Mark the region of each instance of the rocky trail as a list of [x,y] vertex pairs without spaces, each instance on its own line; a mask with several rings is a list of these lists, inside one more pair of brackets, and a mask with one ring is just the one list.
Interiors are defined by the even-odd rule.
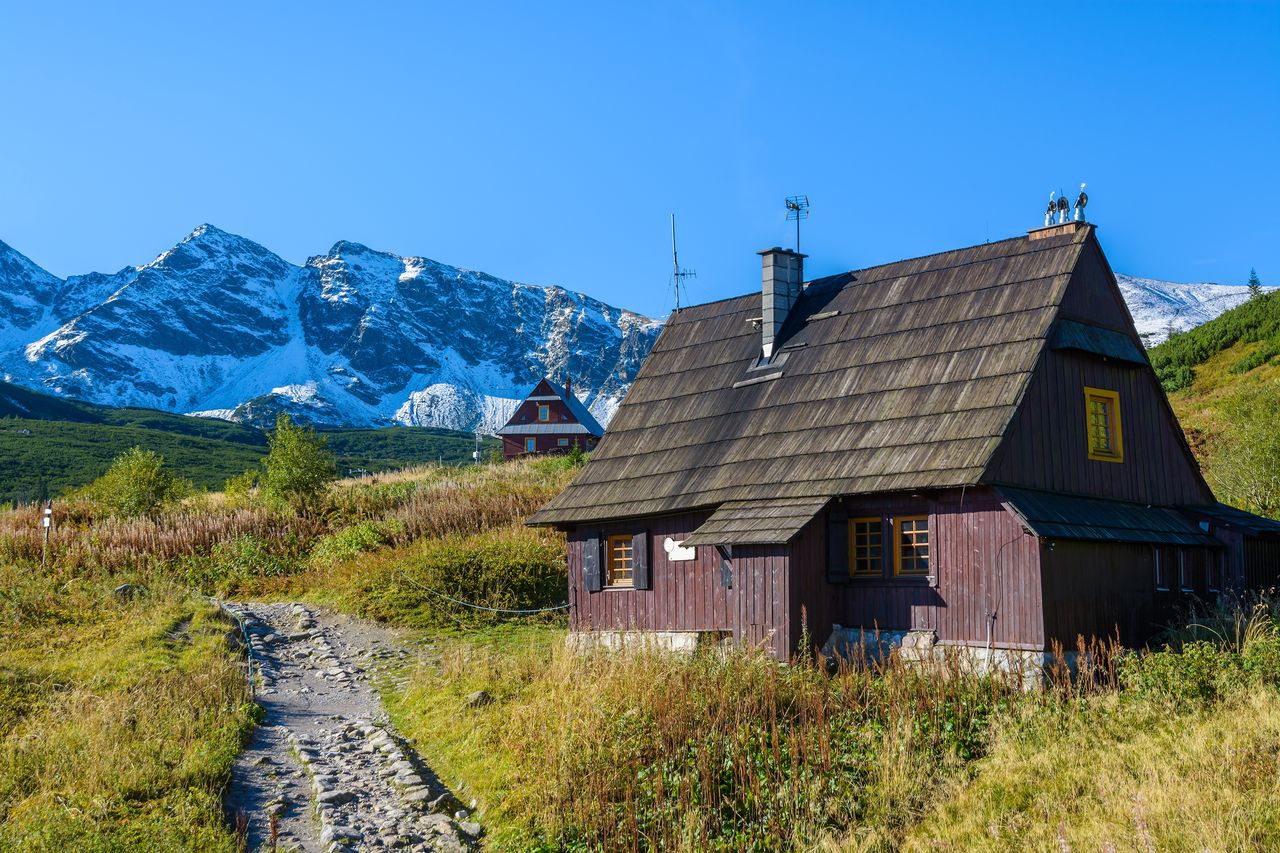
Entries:
[[481,826],[469,819],[470,813],[393,728],[373,685],[380,679],[395,679],[412,659],[391,631],[375,624],[294,604],[229,604],[226,608],[242,621],[259,675],[258,699],[266,715],[235,764],[226,802],[227,812],[247,836],[247,850],[335,853],[346,851],[465,851],[477,846]]

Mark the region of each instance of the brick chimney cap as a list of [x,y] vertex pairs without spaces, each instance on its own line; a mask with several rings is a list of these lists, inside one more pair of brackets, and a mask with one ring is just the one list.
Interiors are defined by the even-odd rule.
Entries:
[[807,258],[808,255],[796,252],[792,250],[776,246],[756,252],[759,255],[780,254],[789,255],[801,258]]

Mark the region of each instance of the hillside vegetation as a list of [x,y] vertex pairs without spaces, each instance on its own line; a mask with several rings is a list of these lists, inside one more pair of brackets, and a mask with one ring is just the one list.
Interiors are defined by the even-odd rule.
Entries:
[[[0,383],[0,503],[29,502],[56,496],[94,480],[106,470],[113,457],[136,445],[159,453],[176,474],[203,489],[219,489],[226,479],[256,464],[267,452],[267,438],[263,430],[215,419],[190,417],[149,409],[107,407],[49,396],[7,383]],[[362,469],[374,473],[433,462],[455,464],[470,461],[475,447],[474,434],[424,427],[393,427],[381,429],[322,429],[336,455],[340,472]],[[499,445],[487,438],[480,449],[486,455]]]
[[1198,328],[1177,335],[1149,352],[1174,409],[1210,485],[1221,500],[1274,518],[1280,516],[1280,405],[1280,291],[1258,295]]
[[[437,772],[477,799],[492,850],[1100,850],[1270,849],[1280,845],[1280,639],[1273,605],[1186,616],[1169,633],[1169,648],[1139,655],[1101,646],[1088,649],[1082,678],[1056,673],[1048,690],[1026,692],[1004,679],[923,671],[898,661],[833,667],[804,655],[785,667],[748,651],[683,658],[655,651],[578,656],[566,648],[562,616],[506,617],[459,608],[448,597],[500,608],[553,607],[565,603],[564,537],[520,523],[575,475],[575,459],[564,458],[460,468],[433,466],[331,485],[317,505],[281,506],[249,496],[198,495],[171,500],[149,515],[121,519],[88,498],[63,504],[44,570],[36,514],[30,508],[0,514],[0,849],[233,850],[236,838],[218,819],[217,794],[254,711],[245,701],[236,651],[221,639],[229,627],[196,593],[308,600],[429,634],[435,654],[382,687],[393,720]],[[123,581],[146,587],[138,598],[123,601],[109,591]]]

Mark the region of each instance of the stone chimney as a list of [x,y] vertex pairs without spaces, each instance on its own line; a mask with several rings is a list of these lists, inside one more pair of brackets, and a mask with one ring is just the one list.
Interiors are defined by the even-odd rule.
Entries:
[[772,358],[783,326],[803,287],[803,261],[806,255],[777,247],[758,252],[762,257],[762,355],[765,362]]
[[565,395],[568,400],[572,400],[573,395],[572,388],[572,378],[566,374],[565,383],[564,381]]

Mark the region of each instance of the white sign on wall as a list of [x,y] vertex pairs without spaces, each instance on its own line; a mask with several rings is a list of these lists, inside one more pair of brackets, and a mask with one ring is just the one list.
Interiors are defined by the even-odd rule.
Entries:
[[696,547],[692,546],[688,547],[683,547],[682,542],[677,541],[670,537],[666,537],[664,544],[664,548],[670,561],[691,561],[696,559]]

